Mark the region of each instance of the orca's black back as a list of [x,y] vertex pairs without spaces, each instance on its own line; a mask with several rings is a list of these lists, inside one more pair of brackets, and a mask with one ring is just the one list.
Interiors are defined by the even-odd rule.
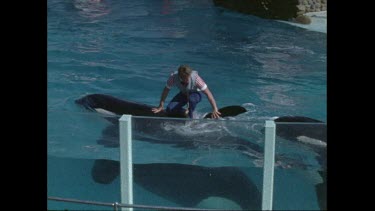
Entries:
[[[221,108],[218,110],[221,114],[221,117],[236,116],[247,111],[244,107],[240,106],[232,105],[234,106],[228,106]],[[210,114],[206,114],[204,118],[211,118],[211,114],[213,113],[208,113]]]
[[145,104],[123,100],[108,95],[100,94],[91,94],[77,100],[76,99],[76,103],[81,105],[88,109],[93,110],[97,108],[106,109],[104,110],[110,111],[119,115],[127,114],[131,115],[140,116],[166,116],[166,112],[163,112],[156,114],[151,111],[153,107]]

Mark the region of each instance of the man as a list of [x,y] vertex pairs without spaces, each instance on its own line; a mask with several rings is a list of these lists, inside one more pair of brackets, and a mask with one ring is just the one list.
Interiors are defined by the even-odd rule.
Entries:
[[[203,92],[207,97],[213,109],[211,117],[214,118],[219,118],[221,114],[218,110],[216,103],[212,94],[208,88],[206,84],[198,74],[197,71],[193,71],[189,66],[185,65],[181,65],[178,69],[178,71],[171,74],[163,91],[160,100],[159,107],[151,109],[155,114],[163,110],[164,106],[164,102],[170,90],[175,85],[180,91],[171,101],[168,105],[166,111],[169,116],[185,116],[188,114],[189,118],[193,118],[193,111],[195,110],[196,106],[202,99],[201,92]],[[186,110],[182,107],[188,104],[188,109]]]

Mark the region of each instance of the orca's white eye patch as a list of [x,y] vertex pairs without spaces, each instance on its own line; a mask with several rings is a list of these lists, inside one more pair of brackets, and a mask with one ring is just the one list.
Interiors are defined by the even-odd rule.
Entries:
[[116,116],[116,114],[110,111],[100,108],[95,108],[95,112],[96,111],[99,113],[107,115],[112,115]]

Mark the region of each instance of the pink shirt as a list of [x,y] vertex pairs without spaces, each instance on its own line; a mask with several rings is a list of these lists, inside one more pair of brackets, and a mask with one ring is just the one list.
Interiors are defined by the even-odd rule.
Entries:
[[[202,78],[198,75],[195,82],[198,89],[200,89],[200,91],[204,91],[207,87],[206,83],[204,82]],[[180,81],[179,80],[175,81],[174,79],[174,77],[175,79],[174,74],[178,74],[176,73],[172,73],[169,78],[166,85],[167,88],[170,89],[174,86],[176,86],[176,83],[180,83]]]

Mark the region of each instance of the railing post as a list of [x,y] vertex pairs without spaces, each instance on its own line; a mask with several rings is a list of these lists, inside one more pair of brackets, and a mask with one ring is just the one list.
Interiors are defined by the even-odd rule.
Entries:
[[262,203],[262,210],[272,210],[273,198],[273,188],[274,174],[275,152],[275,135],[276,129],[274,121],[266,121],[265,126],[265,142],[264,157],[263,180]]
[[114,211],[118,211],[118,203],[116,201],[113,205]]
[[[121,185],[120,190],[121,188],[121,203],[128,204],[133,204],[133,185],[132,150],[132,127],[131,115],[122,115],[119,121],[120,122],[119,126],[120,142],[120,175]],[[133,208],[120,208],[123,210],[133,211]]]

